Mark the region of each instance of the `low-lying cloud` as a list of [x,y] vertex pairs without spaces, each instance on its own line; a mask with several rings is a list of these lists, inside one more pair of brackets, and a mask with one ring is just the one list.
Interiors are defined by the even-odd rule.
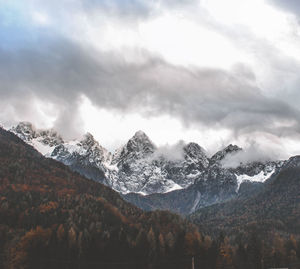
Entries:
[[[76,136],[82,125],[79,110],[83,95],[97,107],[124,114],[129,113],[139,113],[146,117],[165,115],[181,120],[182,124],[218,129],[231,129],[236,136],[253,133],[257,131],[273,134],[277,136],[300,136],[300,114],[295,101],[299,91],[295,90],[289,99],[281,99],[265,95],[257,85],[254,71],[246,65],[238,65],[231,72],[219,69],[174,66],[160,57],[142,49],[135,51],[131,48],[130,54],[138,55],[139,61],[128,61],[126,56],[129,52],[128,48],[112,51],[100,51],[88,46],[88,41],[80,43],[59,29],[28,25],[23,25],[26,18],[0,16],[0,43],[0,103],[1,107],[0,120],[6,123],[8,118],[14,121],[22,119],[43,121],[44,114],[50,115],[53,119],[54,127],[66,137]],[[88,18],[93,19],[94,10],[120,17],[126,21],[128,17],[137,19],[151,17],[157,8],[162,12],[167,8],[176,8],[183,5],[190,6],[199,2],[194,0],[179,1],[175,0],[159,1],[132,0],[124,1],[96,1],[92,0],[56,1],[48,1],[30,0],[26,9],[28,17],[33,10],[49,16],[49,20],[55,20],[64,28],[66,22],[70,24],[65,28],[71,32],[73,15],[82,18],[82,23]],[[264,59],[273,59],[277,51],[270,53],[271,49],[267,46],[264,50],[259,49],[260,42],[255,39],[255,45],[251,50],[262,52]],[[273,2],[297,10],[299,6],[294,0],[287,1],[273,0]],[[286,65],[280,56],[276,61],[270,61],[271,65],[276,65],[281,71]],[[0,8],[0,15],[7,14],[6,10]],[[251,39],[246,36],[239,46]],[[293,64],[293,73],[299,66]],[[81,33],[80,25],[76,25],[79,29],[77,33]],[[85,11],[89,16],[83,17]],[[233,34],[232,38],[240,39]],[[60,20],[60,16],[68,19]],[[226,30],[223,35],[229,35]]]
[[162,157],[170,161],[179,161],[184,160],[184,149],[185,143],[182,141],[180,141],[173,145],[169,145],[167,144],[163,146],[158,147],[154,153],[152,157],[152,159],[159,159],[159,157]]
[[228,168],[234,168],[238,167],[241,163],[246,164],[254,162],[262,162],[279,160],[280,158],[281,151],[279,148],[267,145],[261,145],[256,142],[252,141],[247,147],[239,151],[229,154],[223,159],[221,163],[223,167]]
[[[97,107],[126,112],[139,112],[148,117],[164,114],[179,118],[186,125],[200,123],[212,128],[224,127],[234,130],[236,134],[249,133],[258,130],[278,135],[288,135],[300,132],[300,115],[298,111],[285,102],[264,96],[260,90],[255,84],[255,78],[247,72],[232,72],[216,69],[185,68],[174,66],[145,51],[142,55],[143,61],[135,63],[125,61],[121,54],[89,50],[67,39],[61,39],[42,43],[37,47],[28,47],[16,50],[0,48],[0,87],[1,105],[5,108],[8,99],[11,105],[22,99],[25,106],[31,107],[32,97],[54,104],[57,109],[58,116],[57,121],[63,132],[68,133],[68,128],[71,116],[76,117],[76,110],[79,106],[79,101],[82,96],[89,98]],[[71,109],[70,117],[66,117],[66,107]]]

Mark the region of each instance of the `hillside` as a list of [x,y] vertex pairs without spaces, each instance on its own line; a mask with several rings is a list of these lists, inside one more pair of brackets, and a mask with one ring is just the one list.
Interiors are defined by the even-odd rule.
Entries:
[[[146,213],[122,200],[116,192],[98,183],[84,178],[57,161],[45,158],[31,147],[11,133],[0,129],[0,246],[1,259],[0,268],[98,268],[103,265],[107,268],[121,268],[115,264],[121,264],[123,268],[155,268],[165,268],[171,263],[173,268],[182,268],[192,253],[201,249],[205,252],[203,238],[196,228],[176,215],[166,212],[158,212]],[[182,261],[174,264],[177,260]]]
[[[36,129],[30,122],[20,122],[17,126],[10,128],[11,131],[28,144],[32,146],[46,157],[54,159],[61,162],[85,177],[104,184],[121,194],[124,199],[146,211],[160,209],[184,215],[188,215],[200,208],[227,201],[242,194],[239,188],[244,184],[244,194],[246,185],[252,190],[252,185],[265,182],[270,176],[281,168],[285,161],[250,160],[244,163],[236,160],[246,152],[242,148],[231,144],[209,157],[204,148],[194,142],[186,143],[182,142],[172,146],[157,147],[144,132],[139,131],[122,146],[113,153],[107,150],[89,133],[85,134],[82,138],[68,141],[64,141],[59,132],[53,129]],[[236,164],[231,166],[224,165],[232,162]],[[245,182],[252,182],[253,184],[245,184]]]
[[[118,193],[101,184],[85,178],[61,163],[44,157],[13,134],[0,128],[0,268],[31,268],[35,269],[46,268],[103,268],[107,269],[130,268],[158,269],[163,268],[187,269],[191,267],[192,256],[194,257],[196,269],[220,269],[227,268],[238,269],[267,268],[263,266],[298,268],[300,261],[300,241],[291,233],[289,238],[274,233],[271,242],[265,242],[263,236],[259,238],[255,232],[244,232],[240,238],[220,235],[214,240],[200,232],[197,227],[177,215],[164,211],[145,212],[122,200]],[[206,230],[212,220],[207,217],[207,222],[201,222],[201,229]],[[292,216],[288,211],[287,216],[297,221],[299,215]],[[298,226],[294,227],[296,234]],[[278,181],[271,182],[276,185]]]
[[191,220],[198,224],[204,230],[211,233],[217,233],[220,231],[225,231],[232,234],[239,232],[245,232],[255,226],[259,227],[259,233],[264,234],[273,231],[288,235],[292,233],[300,235],[300,157],[297,156],[290,159],[281,170],[278,174],[273,175],[265,184],[250,195],[246,196],[241,196],[228,202],[201,209],[191,215]]

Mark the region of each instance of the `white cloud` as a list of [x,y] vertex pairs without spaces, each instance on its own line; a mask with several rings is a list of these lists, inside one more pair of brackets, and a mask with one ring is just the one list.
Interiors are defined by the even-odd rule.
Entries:
[[223,161],[222,159],[222,166],[225,168],[234,168],[238,167],[241,163],[245,164],[250,163],[255,161],[259,161],[263,162],[266,161],[270,161],[272,160],[271,155],[270,157],[268,153],[262,152],[257,150],[257,148],[252,148],[252,147],[240,152],[227,156]]
[[184,159],[184,153],[183,148],[185,144],[183,141],[180,141],[172,145],[168,144],[158,147],[153,156],[154,159],[156,159],[160,157],[161,156],[170,161],[180,161]]
[[[14,0],[0,8],[0,14],[5,13],[0,22],[0,65],[2,109],[0,116],[5,122],[20,120],[31,120],[38,126],[42,124],[55,125],[63,129],[67,135],[71,135],[81,127],[92,132],[108,145],[120,144],[140,128],[160,144],[168,143],[173,144],[180,139],[197,142],[210,150],[235,139],[244,140],[258,131],[264,135],[255,134],[260,141],[265,134],[272,134],[288,145],[288,151],[292,153],[299,143],[295,137],[300,134],[298,105],[300,80],[300,38],[298,21],[289,8],[295,6],[292,1],[281,10],[271,5],[271,1],[256,0],[250,1],[228,0],[179,1],[175,0],[161,1],[134,0],[130,1],[46,1],[30,0],[26,5]],[[84,95],[92,102],[88,106],[82,99]],[[8,5],[19,14],[6,11]],[[272,0],[283,5],[284,1]],[[277,145],[270,139],[267,143]],[[40,26],[48,26],[46,31]],[[83,123],[77,122],[82,117]]]
[[46,13],[37,11],[33,11],[32,14],[32,18],[33,22],[39,25],[49,25],[51,21],[50,20],[49,16]]

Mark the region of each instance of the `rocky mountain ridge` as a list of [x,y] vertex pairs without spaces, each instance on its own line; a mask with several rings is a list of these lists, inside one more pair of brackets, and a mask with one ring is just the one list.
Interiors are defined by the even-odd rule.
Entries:
[[113,154],[109,152],[96,141],[92,135],[88,133],[80,141],[64,141],[55,130],[37,130],[29,123],[22,122],[10,130],[46,156],[57,160],[69,166],[74,170],[89,178],[102,183],[123,194],[126,199],[144,209],[167,209],[185,214],[193,212],[199,208],[224,201],[236,196],[244,182],[250,182],[263,183],[285,163],[281,161],[257,162],[242,164],[234,168],[224,168],[221,162],[229,156],[233,155],[242,150],[239,146],[229,145],[209,158],[203,148],[196,143],[182,144],[180,148],[181,158],[173,159],[165,156],[143,131],[139,131],[122,147]]
[[294,156],[284,163],[281,169],[277,169],[267,181],[259,188],[253,189],[249,195],[242,195],[242,191],[234,198],[227,202],[223,203],[215,204],[211,206],[197,210],[190,216],[191,220],[196,223],[207,232],[217,234],[221,231],[225,231],[232,234],[236,234],[250,229],[253,223],[259,223],[259,232],[266,234],[273,230],[280,230],[281,234],[293,232],[295,234],[300,232],[300,205],[299,201],[300,193],[300,156]]

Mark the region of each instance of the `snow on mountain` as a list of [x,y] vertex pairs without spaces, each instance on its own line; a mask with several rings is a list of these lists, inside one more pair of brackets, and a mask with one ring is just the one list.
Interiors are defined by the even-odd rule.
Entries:
[[20,122],[17,126],[13,127],[12,127],[10,131],[11,131],[21,138],[23,140],[26,142],[30,142],[32,140],[37,137],[37,133],[35,129],[31,123],[27,122]]
[[91,164],[94,164],[100,168],[106,163],[110,163],[111,159],[111,154],[97,142],[91,134],[87,133],[82,140],[78,141],[75,140],[63,143],[57,146],[53,151],[51,155],[52,158],[57,159],[66,163],[73,158],[80,156],[80,158],[86,161]]
[[23,140],[34,147],[35,148],[41,153],[46,156],[49,157],[55,147],[63,143],[65,143],[64,142],[60,135],[55,131],[51,129],[49,130],[36,130],[32,124],[28,122],[21,122],[15,127],[11,128],[10,132],[11,131],[14,133]]
[[[173,163],[160,156],[154,154],[158,149],[145,133],[141,131],[136,132],[134,136],[122,147],[118,150],[113,155],[100,145],[90,133],[86,134],[81,141],[63,141],[59,135],[52,130],[37,130],[29,123],[22,122],[10,130],[16,134],[22,139],[33,146],[40,152],[46,156],[57,160],[69,166],[74,170],[88,177],[101,182],[124,194],[132,192],[147,194],[159,192],[160,193],[168,192],[186,187],[193,183],[193,174],[186,175],[184,173],[178,176],[178,167],[181,169],[183,165],[180,163]],[[187,159],[186,164],[191,164],[195,165],[203,163],[203,166],[207,166],[208,162],[206,157],[201,148],[194,145],[194,146],[187,146],[185,150]],[[171,177],[175,169],[177,173],[174,180]],[[196,175],[198,174],[192,168],[188,168]],[[196,159],[198,155],[200,159]],[[189,151],[189,148],[194,150]]]
[[30,123],[22,122],[10,130],[46,156],[57,160],[69,166],[74,170],[94,180],[104,183],[119,192],[126,194],[131,192],[146,195],[156,193],[166,193],[176,190],[186,189],[193,186],[196,192],[202,193],[201,199],[195,205],[195,210],[201,204],[206,204],[201,200],[205,199],[204,190],[214,196],[214,201],[219,201],[218,194],[225,198],[227,194],[231,195],[239,190],[240,184],[245,181],[265,181],[272,173],[283,164],[276,162],[241,164],[236,168],[227,168],[222,166],[222,160],[242,150],[238,146],[230,145],[209,158],[203,148],[196,143],[178,144],[181,158],[169,158],[168,155],[172,155],[174,151],[164,148],[158,148],[143,131],[139,131],[122,147],[111,154],[97,142],[91,134],[87,133],[81,140],[65,141],[53,130],[37,130]]
[[30,144],[38,151],[42,154],[47,157],[51,154],[54,148],[52,145],[52,147],[41,142],[39,140],[33,139]]
[[116,151],[114,155],[112,160],[112,164],[117,164],[117,166],[120,166],[126,163],[132,162],[133,161],[142,159],[155,152],[156,147],[154,144],[144,132],[140,131],[139,131],[135,133],[135,134],[125,145]]
[[[112,188],[123,193],[133,192],[146,194],[157,193],[164,193],[187,187],[193,183],[192,177],[187,175],[186,170],[189,163],[196,165],[202,162],[208,162],[202,151],[200,155],[201,148],[194,149],[194,152],[188,150],[188,148],[185,149],[185,157],[189,160],[171,161],[164,156],[159,153],[161,153],[158,149],[145,133],[138,131],[121,149],[117,150],[112,159],[112,164],[118,165],[118,173],[111,174]],[[201,156],[201,159],[197,159],[197,156]]]
[[195,164],[195,167],[199,167],[199,166],[205,169],[206,168],[209,166],[209,160],[204,149],[202,147],[195,143],[192,142],[188,144],[182,149],[184,149],[185,157],[186,161],[191,164]]
[[96,181],[109,185],[109,181],[108,178],[110,169],[110,165],[112,157],[111,153],[109,152],[98,143],[90,133],[86,133],[80,141],[76,141],[76,140],[63,143],[55,147],[50,156],[50,157],[62,162],[67,165],[71,166],[75,170],[80,173]]
[[153,143],[144,132],[139,131],[132,137],[124,147],[115,154],[112,163],[116,163],[119,169],[118,178],[114,181],[113,188],[122,192],[124,189],[128,192],[159,193],[169,192],[178,189],[185,188],[193,183],[193,174],[200,174],[194,169],[201,164],[205,168],[208,164],[208,160],[202,148],[195,143],[191,143],[185,146],[182,151],[184,155],[182,160],[169,160]]
[[210,159],[210,163],[213,164],[220,164],[223,159],[229,155],[235,154],[236,153],[243,150],[239,147],[235,145],[229,144],[231,145],[229,145],[223,149],[214,154]]
[[241,184],[246,181],[253,182],[259,182],[263,183],[264,182],[269,178],[270,178],[275,171],[275,169],[274,169],[270,172],[260,171],[259,173],[253,176],[250,176],[246,174],[238,175],[236,175],[238,187],[237,188],[237,193],[239,189]]

